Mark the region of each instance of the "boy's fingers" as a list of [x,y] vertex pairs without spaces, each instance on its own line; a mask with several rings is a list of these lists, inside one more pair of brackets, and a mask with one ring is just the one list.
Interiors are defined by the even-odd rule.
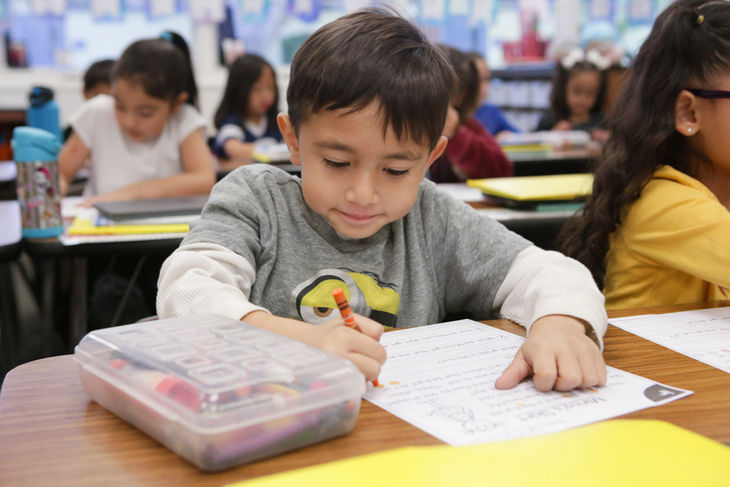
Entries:
[[530,373],[530,368],[525,359],[521,349],[520,349],[513,360],[496,381],[494,386],[498,389],[509,389],[515,386]]
[[602,386],[607,383],[607,370],[606,366],[605,361],[600,351],[594,358],[597,368],[599,372],[599,380],[597,385]]
[[551,354],[541,354],[534,358],[533,359],[533,381],[535,386],[538,390],[543,392],[551,390],[555,386],[558,375],[557,358]]
[[[584,379],[594,373],[590,370],[586,370],[577,357],[571,354],[556,357],[557,367],[557,377],[554,383],[554,389],[558,391],[569,391],[577,387],[584,387]],[[589,368],[592,369],[591,365]]]
[[367,381],[372,381],[378,378],[381,370],[381,363],[367,356],[356,353],[351,353],[346,356],[365,376]]
[[387,355],[385,348],[375,339],[365,334],[361,331],[357,331],[349,329],[342,330],[349,333],[349,338],[348,353],[360,354],[370,358],[380,363],[381,364],[385,362]]
[[371,319],[358,314],[354,314],[356,323],[358,327],[362,333],[376,340],[379,340],[383,332],[383,326],[379,323]]

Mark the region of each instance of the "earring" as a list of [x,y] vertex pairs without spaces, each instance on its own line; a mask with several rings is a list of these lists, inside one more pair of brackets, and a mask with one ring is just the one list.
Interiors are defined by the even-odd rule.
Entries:
[[687,130],[688,133],[691,134],[693,130],[690,126]]

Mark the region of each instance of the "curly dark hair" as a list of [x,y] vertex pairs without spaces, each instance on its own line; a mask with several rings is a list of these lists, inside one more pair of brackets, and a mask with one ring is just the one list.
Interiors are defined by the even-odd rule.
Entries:
[[644,187],[658,168],[665,164],[692,176],[697,172],[688,161],[689,146],[686,138],[675,130],[675,103],[680,93],[692,83],[701,86],[721,73],[727,72],[730,66],[730,2],[719,0],[677,0],[658,16],[648,37],[641,47],[629,70],[629,75],[620,95],[610,124],[612,134],[597,162],[592,193],[588,199],[581,214],[571,219],[564,227],[559,237],[560,247],[565,254],[575,258],[588,267],[599,286],[603,288],[605,273],[605,258],[609,248],[609,236],[621,224],[622,210],[639,198]]

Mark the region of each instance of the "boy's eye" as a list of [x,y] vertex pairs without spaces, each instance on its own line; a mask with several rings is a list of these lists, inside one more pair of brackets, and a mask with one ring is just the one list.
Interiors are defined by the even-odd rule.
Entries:
[[401,177],[406,176],[409,172],[409,170],[401,170],[389,168],[386,168],[385,171],[388,175],[395,177]]
[[334,161],[326,159],[323,159],[323,162],[328,166],[335,169],[343,169],[349,166],[349,162],[342,162]]
[[154,114],[154,112],[150,111],[142,111],[138,113],[140,117],[145,118],[149,118],[153,116]]

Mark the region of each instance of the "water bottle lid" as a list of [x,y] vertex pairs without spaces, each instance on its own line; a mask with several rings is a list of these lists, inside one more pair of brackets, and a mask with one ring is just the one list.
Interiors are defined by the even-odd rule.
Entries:
[[43,86],[34,86],[31,91],[29,97],[30,104],[35,107],[40,106],[48,102],[53,100],[54,96],[54,92],[51,88]]
[[27,162],[55,160],[61,147],[61,144],[56,135],[45,130],[33,127],[21,126],[13,128],[13,138],[11,142],[15,162]]

